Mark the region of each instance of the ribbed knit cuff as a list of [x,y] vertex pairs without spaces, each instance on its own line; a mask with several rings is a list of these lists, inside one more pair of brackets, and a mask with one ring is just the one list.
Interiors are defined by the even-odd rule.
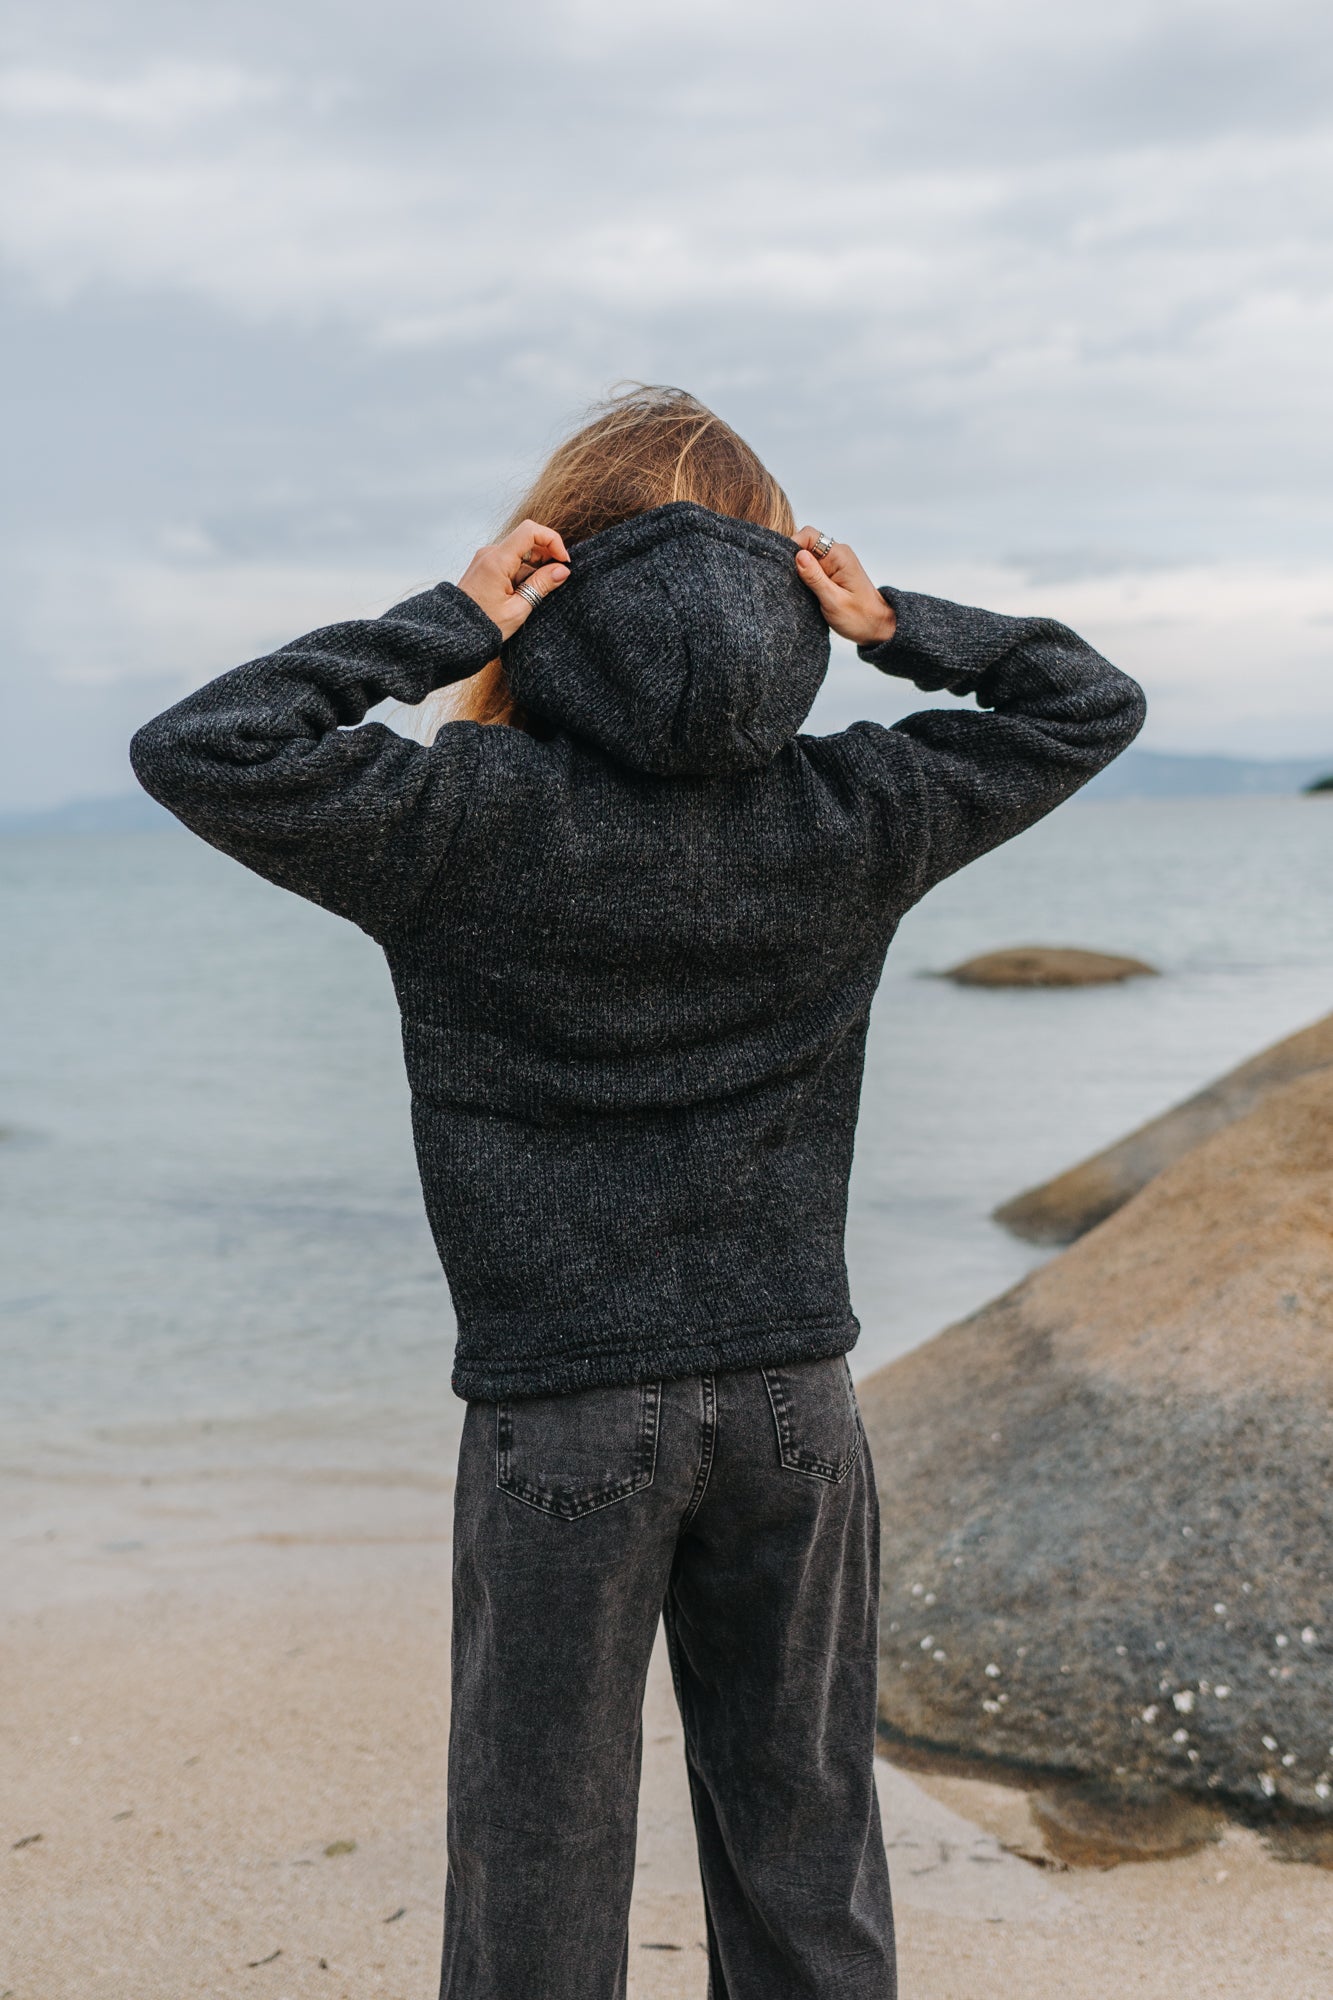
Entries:
[[884,673],[911,680],[922,691],[946,691],[959,695],[974,693],[983,674],[1020,641],[1028,622],[883,585],[879,593],[896,614],[895,637],[881,644],[858,647],[858,656]]
[[[443,582],[396,605],[383,614],[383,620],[410,623],[428,632],[431,642],[430,657],[412,677],[421,681],[419,693],[399,697],[408,700],[422,699],[435,688],[470,677],[499,655],[504,641],[499,628],[469,595],[450,582]],[[442,675],[439,668],[447,661],[448,671]]]

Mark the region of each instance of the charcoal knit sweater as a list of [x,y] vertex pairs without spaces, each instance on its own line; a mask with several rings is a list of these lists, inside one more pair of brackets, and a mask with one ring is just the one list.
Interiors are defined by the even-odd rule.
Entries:
[[510,681],[535,732],[454,722],[427,749],[361,718],[389,695],[408,703],[474,672],[502,649],[498,629],[458,588],[442,583],[376,619],[327,627],[219,678],[142,728],[131,751],[141,783],[201,836],[266,877],[356,921],[385,949],[399,1001],[424,1199],[458,1314],[455,1387],[465,1398],[501,1398],[837,1354],[856,1340],[842,1245],[868,1013],[895,925],[932,885],[1049,812],[1130,743],[1144,714],[1141,690],[1060,623],[992,614],[887,588],[897,636],[862,657],[924,689],[975,696],[982,709],[920,712],[891,728],[863,722],[829,738],[797,735],[828,664],[828,631],[781,535],[677,503],[600,533],[572,550],[571,577],[503,649]]

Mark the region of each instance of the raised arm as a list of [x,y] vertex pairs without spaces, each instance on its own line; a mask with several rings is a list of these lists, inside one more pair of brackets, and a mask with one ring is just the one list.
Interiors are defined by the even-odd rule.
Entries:
[[449,846],[464,806],[476,743],[476,727],[447,725],[428,748],[376,724],[355,727],[385,697],[415,705],[434,689],[470,676],[491,660],[531,608],[524,586],[543,594],[566,578],[568,570],[552,563],[537,587],[528,580],[557,548],[537,541],[533,523],[478,554],[458,588],[445,582],[398,605],[381,617],[327,626],[214,680],[141,728],[130,745],[133,766],[142,786],[200,836],[267,878],[381,935],[408,913],[425,890]]
[[885,672],[907,678],[924,691],[975,697],[981,711],[933,709],[911,715],[889,729],[862,723],[846,734],[860,739],[866,761],[896,778],[911,777],[924,819],[917,894],[1049,813],[1125,749],[1141,728],[1146,706],[1141,688],[1065,626],[1051,619],[1010,617],[890,588],[873,589],[849,549],[838,588],[847,601],[832,597],[833,579],[821,568],[820,584],[812,583],[806,567],[815,561],[807,545],[797,557],[799,571],[817,594],[832,625],[857,641],[860,656]]

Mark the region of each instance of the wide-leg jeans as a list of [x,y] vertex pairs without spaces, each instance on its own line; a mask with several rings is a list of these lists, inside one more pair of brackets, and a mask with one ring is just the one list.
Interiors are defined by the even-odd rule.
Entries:
[[889,1884],[874,1783],[879,1519],[872,1470],[846,1361],[840,1358],[468,1407],[456,1497],[446,1920],[441,1994],[449,2000],[622,2000],[626,1990],[644,1687],[659,1617],[664,1617],[684,1734],[706,1908],[711,2000],[894,2000],[896,1980]]

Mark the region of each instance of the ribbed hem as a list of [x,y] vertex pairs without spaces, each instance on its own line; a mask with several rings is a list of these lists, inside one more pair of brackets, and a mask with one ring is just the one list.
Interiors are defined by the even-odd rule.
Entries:
[[828,1358],[851,1351],[860,1333],[859,1322],[849,1314],[830,1320],[781,1325],[758,1332],[751,1328],[714,1331],[707,1339],[695,1337],[676,1346],[660,1342],[578,1355],[540,1356],[504,1367],[457,1357],[452,1378],[454,1391],[467,1401],[493,1401],[566,1393],[597,1387],[627,1386],[647,1381]]

